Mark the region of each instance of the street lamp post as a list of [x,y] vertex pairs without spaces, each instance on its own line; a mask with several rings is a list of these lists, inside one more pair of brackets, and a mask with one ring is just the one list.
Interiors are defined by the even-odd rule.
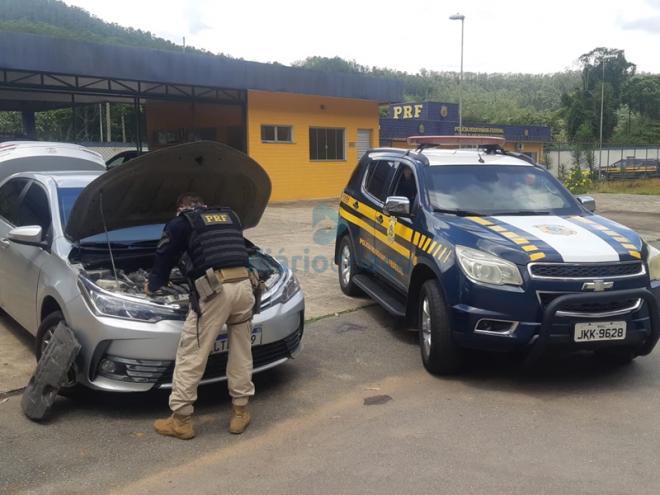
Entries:
[[457,13],[449,17],[450,20],[461,20],[461,46],[460,67],[459,90],[459,135],[462,135],[462,111],[463,107],[462,102],[462,94],[463,72],[463,63],[464,29],[464,24],[465,16],[461,14]]
[[600,179],[602,169],[603,133],[604,100],[605,71],[605,64],[608,59],[616,58],[616,55],[612,54],[607,55],[603,55],[601,58],[602,70],[601,91],[600,112],[599,140],[599,164],[598,175]]

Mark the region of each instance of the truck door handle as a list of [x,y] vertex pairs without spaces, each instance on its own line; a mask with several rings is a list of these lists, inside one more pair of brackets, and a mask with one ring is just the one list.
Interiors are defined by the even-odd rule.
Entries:
[[378,215],[376,218],[377,221],[382,224],[384,220],[384,217],[382,215]]
[[0,240],[0,247],[6,248],[7,247],[11,244],[10,243],[9,239],[5,238],[1,239]]
[[359,207],[359,203],[358,201],[354,201],[352,205],[355,209],[358,209]]

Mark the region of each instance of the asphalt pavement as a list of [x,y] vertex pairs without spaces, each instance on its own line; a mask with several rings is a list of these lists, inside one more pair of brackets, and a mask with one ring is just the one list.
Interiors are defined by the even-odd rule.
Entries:
[[36,494],[128,493],[261,494],[422,493],[546,494],[585,493],[592,494],[657,494],[660,478],[656,463],[660,453],[659,393],[660,357],[657,353],[622,368],[603,367],[589,355],[557,356],[529,370],[505,356],[474,355],[468,372],[455,378],[434,378],[422,369],[415,333],[405,330],[376,306],[311,323],[306,330],[304,352],[294,361],[256,378],[257,395],[252,405],[254,422],[243,436],[231,436],[226,430],[230,404],[223,384],[203,387],[197,411],[198,437],[188,442],[161,437],[151,431],[152,419],[167,414],[166,394],[132,395],[92,394],[76,400],[58,399],[52,418],[45,424],[32,423],[20,413],[20,396],[9,397],[0,407],[0,492]]
[[[608,369],[589,356],[558,356],[528,370],[505,356],[475,355],[470,371],[455,378],[437,378],[426,373],[421,366],[416,333],[405,330],[378,307],[356,308],[369,304],[369,300],[345,298],[339,291],[334,270],[315,270],[310,262],[332,257],[332,203],[270,206],[263,223],[248,235],[263,246],[295,263],[313,316],[331,315],[307,324],[304,350],[296,360],[256,377],[257,395],[252,405],[254,422],[243,436],[232,436],[225,432],[231,406],[224,383],[201,388],[197,412],[198,438],[187,442],[159,437],[150,429],[153,419],[167,415],[167,392],[140,395],[88,394],[76,399],[58,398],[50,420],[42,425],[28,421],[20,411],[20,395],[2,393],[24,384],[34,363],[31,353],[32,339],[5,315],[0,315],[0,494],[178,493],[331,494],[343,493],[628,494],[657,494],[660,478],[656,460],[660,454],[659,409],[660,357],[657,352],[626,367]],[[645,238],[660,248],[660,197],[624,198],[610,195],[598,198],[599,212],[642,232]]]

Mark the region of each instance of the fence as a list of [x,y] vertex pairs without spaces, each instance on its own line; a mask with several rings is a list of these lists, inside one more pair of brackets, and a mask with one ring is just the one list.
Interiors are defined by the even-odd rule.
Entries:
[[[137,149],[136,144],[131,143],[115,142],[106,143],[104,142],[80,142],[79,144],[102,155],[105,162],[120,152]],[[148,148],[143,144],[143,150],[148,152]]]
[[545,146],[544,153],[546,166],[555,176],[559,176],[562,168],[565,172],[576,165],[576,151],[580,150],[581,156],[579,161],[582,168],[588,168],[588,161],[585,154],[590,152],[593,156],[593,168],[597,171],[604,171],[609,167],[619,167],[627,160],[648,160],[652,163],[660,164],[660,144],[650,145],[640,145],[604,146],[601,150],[597,147],[593,148],[593,144],[577,144],[555,143]]

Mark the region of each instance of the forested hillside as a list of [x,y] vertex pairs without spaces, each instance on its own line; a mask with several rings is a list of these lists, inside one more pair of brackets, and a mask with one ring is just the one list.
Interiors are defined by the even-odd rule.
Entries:
[[[168,40],[156,36],[150,32],[106,22],[83,9],[75,6],[69,6],[59,0],[2,0],[0,6],[0,31],[10,31],[34,33],[88,41],[146,47],[167,50],[174,50],[181,51],[183,47]],[[198,53],[210,53],[196,48],[185,48]]]
[[[580,57],[580,67],[575,70],[548,74],[465,73],[463,86],[464,120],[470,122],[486,122],[506,124],[539,124],[552,126],[555,140],[564,141],[595,142],[598,136],[601,75],[600,56],[615,57],[617,61],[608,63],[605,81],[604,142],[639,144],[660,142],[660,75],[636,75],[634,63],[627,61],[622,50],[598,48]],[[144,31],[105,22],[80,8],[68,6],[59,0],[3,0],[0,12],[0,30],[27,32],[105,43],[119,44],[169,50],[183,50],[182,46]],[[421,69],[416,75],[385,68],[363,66],[356,61],[311,56],[293,65],[319,70],[359,73],[401,79],[404,85],[404,100],[409,101],[433,100],[453,102],[458,101],[459,74],[452,72],[435,72]],[[60,121],[68,116],[66,109],[53,114],[38,116],[37,125],[51,139],[94,139],[94,136],[70,136],[70,124]],[[0,136],[20,132],[20,115],[0,113]],[[186,51],[214,55],[202,50],[186,47]],[[94,119],[94,109],[90,109],[90,118]]]

